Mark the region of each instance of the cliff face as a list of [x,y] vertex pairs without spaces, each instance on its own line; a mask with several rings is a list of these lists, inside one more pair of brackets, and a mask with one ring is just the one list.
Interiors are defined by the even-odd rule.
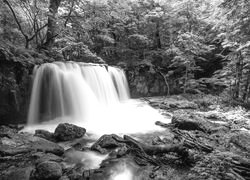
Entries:
[[25,123],[29,104],[29,99],[32,81],[32,72],[35,65],[43,63],[42,57],[35,53],[30,53],[15,49],[6,49],[0,48],[0,124]]
[[29,93],[30,85],[30,79],[31,81],[30,75],[29,68],[13,62],[14,63],[10,63],[6,64],[1,63],[0,68],[0,82],[1,80],[0,89],[0,123],[3,124],[15,122],[24,122],[24,121],[26,117],[28,106]]
[[148,72],[148,73],[137,71],[136,69],[132,70],[132,69],[128,71],[128,78],[131,95],[134,98],[146,96],[154,96],[167,95],[167,87],[164,81],[163,77],[162,77],[158,74]]
[[168,95],[168,93],[172,94],[181,92],[176,80],[174,79],[167,79],[168,87],[164,79],[163,75],[158,72],[152,71],[149,66],[145,65],[141,66],[136,66],[127,68],[126,71],[128,81],[130,89],[131,95],[134,98],[142,97],[157,96],[161,96]]

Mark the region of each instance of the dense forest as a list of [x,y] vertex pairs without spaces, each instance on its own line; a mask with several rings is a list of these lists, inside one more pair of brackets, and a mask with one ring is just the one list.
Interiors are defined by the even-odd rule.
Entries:
[[131,1],[111,0],[103,1],[73,0],[69,1],[53,0],[49,1],[25,0],[20,1],[14,0],[3,0],[0,5],[1,11],[0,17],[1,25],[0,33],[1,48],[15,49],[17,54],[24,52],[24,58],[28,58],[30,50],[56,57],[53,59],[93,62],[105,62],[112,65],[117,65],[125,67],[144,67],[144,71],[160,74],[164,79],[165,83],[179,88],[167,93],[196,92],[207,92],[209,88],[213,90],[226,90],[226,94],[231,98],[243,102],[247,102],[250,95],[249,56],[249,48],[250,44],[249,37],[249,2],[242,0],[237,1],[225,0],[193,0],[163,1],[145,0]]

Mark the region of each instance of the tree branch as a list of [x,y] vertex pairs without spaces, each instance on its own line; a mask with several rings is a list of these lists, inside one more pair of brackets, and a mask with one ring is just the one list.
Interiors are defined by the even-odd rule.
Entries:
[[66,27],[71,15],[73,11],[74,4],[74,0],[72,0],[72,2],[70,10],[67,17],[66,18],[64,25],[64,27]]
[[166,85],[168,89],[167,94],[169,97],[170,93],[170,88],[167,80],[166,75],[163,74],[158,68],[154,67],[154,70],[160,74],[163,78]]
[[48,23],[47,23],[41,27],[40,28],[36,30],[37,31],[33,33],[35,34],[29,38],[29,41],[33,40],[34,38],[37,34],[38,33],[43,29],[48,26]]
[[14,10],[11,5],[7,0],[3,0],[4,3],[8,6],[11,11],[14,18],[18,26],[18,28],[22,34],[25,38],[27,41],[28,37],[24,32],[19,21],[18,20]]

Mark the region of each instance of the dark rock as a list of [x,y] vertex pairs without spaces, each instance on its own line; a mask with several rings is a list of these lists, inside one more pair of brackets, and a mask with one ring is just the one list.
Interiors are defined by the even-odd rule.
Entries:
[[190,101],[184,100],[180,101],[173,101],[168,103],[169,107],[171,108],[186,109],[198,109],[198,105],[195,103]]
[[124,146],[124,144],[122,143],[120,143],[114,139],[117,139],[122,141],[124,140],[120,137],[114,134],[110,134],[112,135],[104,135],[102,136],[92,145],[91,150],[97,151],[101,153],[101,154],[105,154],[109,152],[109,150],[111,150],[115,148]]
[[230,129],[228,127],[224,126],[220,126],[212,129],[211,130],[210,132],[213,134],[214,133],[226,133],[230,131]]
[[4,175],[2,176],[4,177],[0,177],[1,180],[30,180],[30,176],[33,169],[32,167],[27,167],[25,168],[12,168]]
[[233,134],[230,139],[230,143],[232,143],[242,150],[247,152],[250,153],[250,134],[247,132],[238,132],[240,133]]
[[62,175],[62,170],[61,166],[57,163],[56,162],[46,161],[47,162],[43,162],[37,165],[36,169],[34,173],[34,178],[37,180],[58,180]]
[[54,134],[48,131],[44,130],[36,130],[35,132],[35,136],[40,137],[53,142],[56,142],[56,139]]
[[[67,171],[66,175],[67,175],[70,180],[83,180],[83,173],[86,169],[85,168],[82,164],[78,164],[74,166],[71,170]],[[87,166],[86,168],[88,168]]]
[[197,130],[205,132],[209,132],[216,127],[217,127],[216,125],[208,121],[201,115],[189,112],[185,112],[181,110],[180,111],[176,111],[173,116],[172,121],[172,125],[173,123],[175,127],[184,130]]
[[63,177],[59,178],[59,180],[70,180],[68,176],[61,176]]
[[14,129],[18,131],[22,130],[24,127],[24,125],[22,124],[8,124],[8,127],[12,129]]
[[82,151],[87,150],[89,149],[88,145],[89,146],[88,144],[90,143],[91,145],[94,141],[94,140],[83,137],[84,138],[80,138],[72,140],[67,142],[67,146],[70,147],[71,147],[75,150]]
[[86,147],[86,141],[84,140],[77,142],[71,146],[76,150],[83,151],[88,149],[88,147]]
[[[167,95],[168,89],[166,85],[163,77],[158,73],[150,71],[150,67],[146,65],[141,65],[143,66],[138,65],[138,66],[129,67],[126,71],[127,76],[131,94],[132,97],[136,97],[154,96]],[[172,87],[174,86],[169,86]]]
[[0,143],[0,155],[3,156],[14,156],[14,155],[27,153],[31,151],[31,149],[27,149],[24,147],[17,148],[9,145],[1,145]]
[[57,144],[47,140],[37,137],[34,137],[30,139],[33,140],[29,143],[28,147],[29,147],[34,150],[39,151],[45,152],[48,153],[52,153],[56,155],[62,155],[64,153],[64,149],[60,146]]
[[71,174],[68,176],[70,180],[82,180],[82,175],[79,173],[74,173],[76,174]]
[[35,64],[35,60],[31,61],[22,57],[15,57],[11,51],[7,49],[0,49],[0,58],[1,56],[0,63],[0,100],[1,98],[0,105],[0,124],[8,124],[12,123],[14,124],[21,123],[25,123],[29,104],[29,97],[30,95],[29,91],[31,83],[31,76],[32,70]]
[[124,147],[119,148],[117,152],[117,156],[118,158],[123,156],[127,154],[128,152],[128,148],[126,146],[122,146]]
[[0,138],[3,137],[8,137],[12,134],[13,134],[17,133],[17,130],[15,129],[9,128],[11,127],[4,126],[0,126]]
[[48,153],[38,152],[34,154],[33,153],[33,157],[37,158],[38,159],[34,162],[37,164],[39,164],[43,162],[49,161],[58,162],[58,163],[63,161],[64,160],[60,157],[54,154]]
[[65,141],[72,140],[78,138],[79,138],[85,135],[86,131],[86,129],[81,127],[76,126],[76,125],[66,123],[63,123],[59,124],[55,130],[55,134],[54,132],[56,138],[60,141]]
[[48,153],[52,153],[57,155],[61,155],[64,153],[64,149],[60,146],[55,143],[52,142],[45,139],[30,135],[31,134],[13,134],[11,137],[7,138],[7,137],[0,139],[0,155],[4,156],[11,155],[22,154],[27,153],[31,151],[43,152]]

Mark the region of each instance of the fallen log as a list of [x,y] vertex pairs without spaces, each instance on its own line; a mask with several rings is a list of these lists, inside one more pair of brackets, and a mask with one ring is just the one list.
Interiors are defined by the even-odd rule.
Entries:
[[179,141],[183,142],[183,145],[184,147],[192,149],[192,148],[195,149],[209,153],[211,153],[213,150],[214,149],[210,146],[199,141],[195,138],[191,136],[188,132],[177,130],[179,129],[176,129],[172,126],[168,124],[163,123],[159,121],[158,120],[155,124],[165,128],[169,128],[176,136],[179,140]]
[[176,144],[170,145],[150,145],[142,143],[136,140],[129,136],[125,135],[124,136],[122,141],[120,139],[116,139],[116,136],[115,138],[118,142],[122,142],[125,143],[129,146],[135,148],[136,148],[142,152],[147,154],[148,155],[156,155],[173,152],[177,153],[178,155],[182,157],[185,156],[187,157],[188,156],[188,152],[186,148],[183,145],[183,143]]

